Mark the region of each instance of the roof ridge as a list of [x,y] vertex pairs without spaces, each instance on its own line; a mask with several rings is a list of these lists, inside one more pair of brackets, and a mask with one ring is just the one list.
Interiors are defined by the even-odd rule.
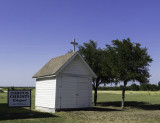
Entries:
[[57,58],[65,56],[73,53],[74,54],[78,52],[78,51],[74,52],[71,52],[63,55],[57,56],[51,59],[51,60]]
[[75,55],[78,51],[76,52],[69,53],[59,56],[53,58],[42,67],[32,78],[35,78],[48,75],[52,75],[56,73],[70,58]]

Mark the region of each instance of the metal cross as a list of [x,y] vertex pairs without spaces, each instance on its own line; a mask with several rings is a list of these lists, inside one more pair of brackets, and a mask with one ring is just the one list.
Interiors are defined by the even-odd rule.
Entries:
[[75,52],[75,48],[77,44],[78,46],[78,44],[79,43],[75,42],[75,38],[74,37],[73,42],[70,43],[73,44],[73,52]]

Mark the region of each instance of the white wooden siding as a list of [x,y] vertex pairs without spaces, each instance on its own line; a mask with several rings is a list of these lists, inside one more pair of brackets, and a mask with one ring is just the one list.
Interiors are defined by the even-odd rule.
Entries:
[[60,98],[61,85],[61,76],[59,74],[56,78],[56,96],[55,109],[60,109],[60,100],[61,96]]
[[51,108],[55,108],[55,98],[56,92],[55,94],[56,90],[56,79],[54,78],[48,78],[50,79],[46,78],[48,79],[41,79],[36,81],[36,95],[35,106],[44,107]]
[[89,93],[89,107],[92,107],[92,78],[93,77],[89,76],[89,81],[88,79],[89,83],[89,91],[88,89]]
[[68,67],[67,65],[65,69],[64,67],[64,71],[63,69],[61,73],[65,74],[69,74],[82,75],[90,75],[90,73],[82,61],[79,56],[76,56],[68,65]]

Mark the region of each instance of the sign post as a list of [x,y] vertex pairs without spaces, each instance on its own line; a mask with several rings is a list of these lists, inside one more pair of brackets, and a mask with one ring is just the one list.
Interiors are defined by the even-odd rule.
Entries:
[[[30,107],[30,113],[31,111],[31,89],[29,90],[8,90],[8,108],[15,107]],[[9,113],[9,110],[8,111]]]

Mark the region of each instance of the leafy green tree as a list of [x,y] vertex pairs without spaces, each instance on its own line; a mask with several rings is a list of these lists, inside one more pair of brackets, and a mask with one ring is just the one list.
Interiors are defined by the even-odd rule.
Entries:
[[97,103],[97,91],[100,84],[104,83],[108,83],[110,79],[108,75],[107,77],[107,74],[110,75],[109,72],[108,68],[105,66],[104,68],[104,62],[105,64],[104,60],[106,56],[106,51],[102,50],[102,49],[97,47],[97,42],[95,42],[92,40],[90,40],[89,43],[83,43],[83,46],[78,46],[80,54],[84,57],[85,60],[96,74],[97,76],[97,78],[93,80],[92,84],[94,92],[94,105],[98,104]]
[[128,39],[124,39],[121,41],[117,39],[112,41],[112,46],[108,45],[106,45],[106,49],[112,52],[113,58],[112,56],[112,61],[113,61],[110,65],[112,69],[112,73],[114,74],[116,78],[119,82],[123,82],[122,97],[122,101],[121,105],[122,109],[124,109],[125,93],[126,87],[128,82],[133,81],[133,82],[137,81],[141,83],[145,83],[149,81],[148,80],[149,76],[150,76],[148,71],[149,71],[148,67],[152,60],[148,54],[146,48],[142,48],[140,44],[138,43],[132,43],[129,38]]
[[104,49],[102,52],[102,57],[101,66],[102,70],[101,68],[102,71],[101,71],[103,78],[103,83],[113,83],[118,82],[111,70],[112,70],[112,66],[111,65],[113,61],[112,62],[113,58],[113,53],[109,50],[108,49]]

